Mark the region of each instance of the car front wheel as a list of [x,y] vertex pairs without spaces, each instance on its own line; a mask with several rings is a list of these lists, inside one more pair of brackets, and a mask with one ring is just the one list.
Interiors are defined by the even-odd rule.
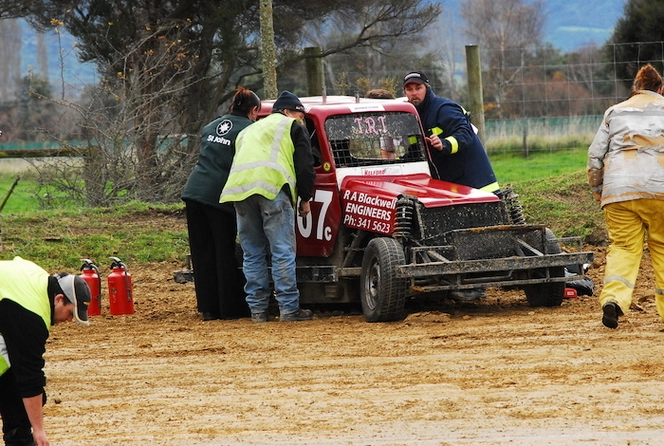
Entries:
[[368,322],[381,322],[398,320],[402,318],[406,298],[407,284],[407,279],[397,277],[398,266],[405,264],[405,258],[402,246],[394,239],[387,237],[379,237],[371,240],[367,246],[363,258],[361,276],[361,303],[363,312]]

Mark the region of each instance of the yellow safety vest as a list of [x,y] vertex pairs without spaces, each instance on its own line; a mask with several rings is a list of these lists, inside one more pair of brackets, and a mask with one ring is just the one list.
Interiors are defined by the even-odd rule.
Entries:
[[[34,263],[17,256],[11,261],[0,261],[0,300],[9,299],[42,318],[47,329],[50,330],[51,308],[47,291],[49,274],[43,269]],[[10,367],[8,354],[4,340],[0,332],[0,377]]]
[[293,203],[297,201],[296,178],[293,157],[295,148],[290,136],[290,131],[295,119],[287,117],[279,113],[273,113],[243,130],[236,139],[236,152],[228,180],[222,192],[220,199],[220,203],[241,201],[255,194],[261,195],[271,200],[277,196],[284,184],[289,184]]

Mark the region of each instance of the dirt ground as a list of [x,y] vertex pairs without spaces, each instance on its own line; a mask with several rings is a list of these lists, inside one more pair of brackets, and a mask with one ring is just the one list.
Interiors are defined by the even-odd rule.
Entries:
[[596,252],[596,261],[589,273],[596,285],[595,295],[565,300],[560,308],[529,308],[521,291],[490,290],[486,300],[463,304],[447,301],[432,309],[409,304],[407,317],[401,322],[369,324],[355,308],[317,309],[315,320],[306,322],[254,324],[248,320],[202,322],[195,309],[193,284],[175,284],[172,273],[184,265],[157,264],[129,267],[134,279],[135,315],[108,316],[108,307],[86,328],[72,323],[54,326],[46,353],[49,399],[45,408],[47,430],[53,445],[570,445],[664,445],[664,328],[655,311],[653,273],[646,255],[635,294],[635,306],[615,331],[602,326],[597,297],[603,275],[604,247],[588,247]]

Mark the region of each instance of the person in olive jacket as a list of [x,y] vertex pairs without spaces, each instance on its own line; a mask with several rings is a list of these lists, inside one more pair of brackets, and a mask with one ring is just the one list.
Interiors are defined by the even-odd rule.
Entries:
[[227,180],[235,152],[235,141],[238,133],[256,120],[261,106],[259,97],[251,90],[239,86],[235,93],[228,114],[216,118],[203,128],[199,157],[180,198],[185,201],[190,249],[198,311],[202,313],[203,320],[232,319],[249,316],[249,310],[245,300],[244,285],[244,277],[238,266],[235,252],[237,228],[235,211],[232,204],[218,202],[221,192]]

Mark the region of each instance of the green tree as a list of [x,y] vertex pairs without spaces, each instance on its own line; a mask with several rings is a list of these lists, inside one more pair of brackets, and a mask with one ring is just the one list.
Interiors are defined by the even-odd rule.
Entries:
[[29,141],[40,140],[44,140],[49,129],[52,128],[55,120],[54,111],[55,105],[50,101],[51,95],[51,87],[48,81],[38,76],[27,76],[22,79],[21,88],[18,101],[19,111],[19,120],[22,130],[19,135],[19,139]]
[[14,0],[0,0],[0,19],[19,18],[29,15],[30,11],[34,4],[32,0],[24,0],[20,1]]
[[664,41],[664,27],[660,26],[664,18],[664,0],[628,0],[624,7],[624,16],[618,20],[611,37],[605,46],[606,59],[614,62],[617,79],[621,79],[626,87],[630,88],[636,73],[645,63],[652,63],[661,73],[664,66],[662,62],[662,52],[661,41]]

